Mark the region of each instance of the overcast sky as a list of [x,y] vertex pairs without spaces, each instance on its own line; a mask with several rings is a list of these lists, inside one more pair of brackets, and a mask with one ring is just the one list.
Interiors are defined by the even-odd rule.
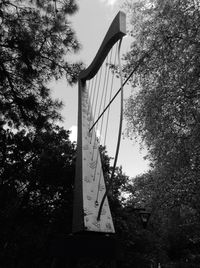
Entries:
[[[94,57],[113,19],[120,9],[121,0],[78,0],[79,10],[76,14],[71,17],[72,26],[76,32],[78,39],[82,46],[82,48],[78,54],[72,57],[73,60],[83,60],[87,67]],[[68,86],[64,78],[56,83],[52,83],[51,87],[53,96],[60,99],[64,102],[65,106],[62,112],[64,119],[64,125],[66,129],[72,129],[73,131],[72,139],[75,139],[74,133],[75,133],[77,122],[77,111],[78,89],[77,85],[72,88]],[[132,177],[143,172],[148,169],[148,163],[143,158],[145,151],[141,152],[139,149],[139,145],[132,140],[122,139],[118,161],[118,166],[122,165],[124,171],[127,175]],[[130,42],[130,38],[125,38],[123,42],[122,52],[128,49]],[[130,90],[126,88],[126,97],[130,92]],[[109,152],[110,156],[114,156]]]

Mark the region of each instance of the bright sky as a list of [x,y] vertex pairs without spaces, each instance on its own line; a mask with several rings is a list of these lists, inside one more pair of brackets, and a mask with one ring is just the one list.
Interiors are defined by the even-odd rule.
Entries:
[[[78,0],[79,7],[79,11],[71,17],[72,26],[77,34],[77,37],[82,46],[81,50],[77,55],[72,57],[72,60],[82,60],[87,66],[90,64],[96,53],[113,19],[120,9],[119,7],[122,0]],[[70,87],[63,78],[57,82],[52,83],[51,87],[53,96],[56,98],[60,99],[64,102],[65,106],[62,112],[64,119],[64,128],[72,130],[71,138],[76,140],[77,111],[78,107],[78,86]],[[120,149],[117,166],[122,165],[124,173],[131,177],[142,173],[148,169],[148,162],[143,159],[145,155],[145,151],[141,152],[139,144],[132,140],[126,139],[122,139]],[[130,38],[125,38],[123,42],[122,52],[127,50],[130,43]],[[129,96],[130,90],[126,88],[125,96]],[[115,156],[111,154],[109,153],[110,156]]]

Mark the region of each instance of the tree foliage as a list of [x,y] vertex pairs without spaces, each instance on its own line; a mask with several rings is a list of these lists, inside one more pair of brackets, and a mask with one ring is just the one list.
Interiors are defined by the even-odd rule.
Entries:
[[72,195],[75,159],[75,145],[69,141],[69,132],[55,125],[55,121],[61,119],[60,110],[62,103],[57,100],[53,100],[47,85],[52,79],[59,79],[64,74],[69,84],[74,83],[82,65],[78,63],[73,63],[68,60],[67,56],[77,51],[80,47],[70,23],[70,16],[78,9],[75,0],[52,1],[26,0],[1,0],[0,5],[0,131],[0,223],[1,228],[0,233],[1,240],[0,245],[0,267],[49,267],[51,261],[46,251],[49,234],[70,232],[71,228],[72,208]]
[[73,183],[75,166],[75,145],[69,141],[69,132],[59,127],[54,127],[51,132],[42,132],[35,135],[32,133],[27,133],[23,130],[14,134],[10,131],[1,130],[0,140],[2,148],[0,170],[1,177],[0,198],[1,202],[0,207],[0,212],[1,232],[0,230],[1,241],[0,245],[1,251],[0,263],[1,267],[45,267],[49,267],[51,261],[48,257],[47,247],[48,237],[53,234],[66,233],[71,231],[73,187]]
[[75,52],[79,49],[79,44],[70,23],[69,18],[77,9],[77,4],[73,1],[46,1],[19,0],[11,1],[3,0],[0,4],[0,92],[1,122],[11,125],[18,128],[20,125],[44,127],[48,127],[48,123],[60,118],[58,111],[62,105],[61,101],[53,100],[50,96],[50,92],[47,86],[47,82],[61,77],[65,73],[68,82],[71,83],[75,82],[81,65],[77,63],[72,63],[67,60],[68,55]]
[[[148,148],[148,157],[151,162],[152,169],[149,174],[144,175],[136,180],[133,188],[133,197],[151,207],[155,214],[162,222],[163,237],[170,236],[169,245],[176,244],[176,252],[179,243],[184,236],[183,243],[185,247],[175,259],[186,261],[193,261],[198,259],[197,249],[200,241],[199,226],[200,209],[199,204],[200,175],[199,162],[200,153],[199,148],[199,117],[200,113],[199,98],[200,71],[199,67],[200,21],[200,7],[197,1],[189,0],[185,1],[179,0],[164,1],[158,0],[142,1],[126,1],[125,7],[130,16],[130,33],[134,38],[130,52],[125,56],[126,64],[123,71],[128,74],[138,61],[143,58],[132,79],[131,84],[134,89],[132,95],[127,101],[125,115],[128,121],[127,132],[128,136],[140,135]],[[134,189],[139,189],[134,195]],[[177,233],[173,237],[172,232]]]

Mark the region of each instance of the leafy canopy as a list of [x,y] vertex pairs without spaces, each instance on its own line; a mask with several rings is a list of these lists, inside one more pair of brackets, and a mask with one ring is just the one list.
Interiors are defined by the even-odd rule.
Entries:
[[[191,261],[199,261],[197,250],[200,241],[199,222],[200,208],[199,204],[200,184],[200,161],[200,145],[199,141],[200,125],[200,104],[199,100],[200,76],[199,60],[200,34],[199,30],[200,24],[200,6],[197,0],[171,0],[167,1],[157,0],[141,1],[126,1],[124,7],[128,13],[130,18],[129,32],[133,39],[130,52],[125,55],[126,64],[123,68],[126,76],[140,60],[140,64],[131,80],[133,92],[126,102],[127,135],[132,136],[139,135],[147,146],[152,168],[150,172],[135,179],[132,190],[131,203],[144,204],[152,209],[153,213],[152,217],[155,225],[157,216],[160,220],[159,231],[166,238],[170,248],[167,256],[174,260]],[[182,249],[178,250],[178,244],[183,241]]]
[[46,84],[54,78],[57,79],[65,74],[68,82],[75,83],[81,65],[78,63],[72,63],[67,60],[67,56],[75,52],[79,49],[79,44],[70,23],[69,18],[77,9],[77,5],[74,0],[53,1],[45,0],[41,1],[25,0],[14,0],[16,1],[3,0],[0,4],[0,95],[1,118],[2,124],[6,123],[18,127],[24,124],[27,126],[31,125],[40,127],[61,117],[58,111],[61,107],[62,103],[56,100],[51,100],[49,90]]

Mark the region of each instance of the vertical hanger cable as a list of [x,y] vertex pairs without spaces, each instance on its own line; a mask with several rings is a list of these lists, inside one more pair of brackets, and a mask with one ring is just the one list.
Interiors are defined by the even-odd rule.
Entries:
[[[108,128],[108,124],[110,112],[110,106],[109,106],[107,114],[106,124],[105,131],[103,146],[107,145],[106,144],[107,132]],[[110,102],[112,95],[113,90],[114,74],[114,70],[112,74],[111,88],[110,92],[109,101]],[[116,47],[114,61],[114,65],[116,65],[117,53],[117,45]]]
[[112,174],[111,175],[109,187],[108,186],[101,201],[98,213],[97,220],[99,221],[100,219],[103,206],[104,203],[107,195],[110,189],[111,184],[114,177],[115,170],[118,157],[119,149],[121,138],[122,127],[123,113],[123,85],[122,70],[120,56],[120,51],[122,40],[123,39],[120,39],[118,47],[118,53],[119,71],[120,75],[121,91],[121,99],[120,120],[119,129],[117,145],[114,162],[112,170]]
[[[95,89],[96,89],[98,79],[99,75],[99,73],[97,73],[97,75],[95,77],[94,82],[94,86],[92,90],[92,92],[94,92],[93,94],[91,106],[91,110],[89,114],[89,127],[92,125],[93,121],[93,117],[94,111],[93,113],[94,108],[92,107],[94,107],[94,103],[96,98],[97,93]],[[93,132],[92,130],[90,137],[91,136],[90,143],[91,145],[92,140],[92,136]]]
[[93,96],[92,95],[91,108],[91,113],[89,125],[91,124],[92,120],[93,107],[95,99],[96,94],[95,90],[97,82],[98,76],[98,72],[97,75],[95,77],[92,90]]
[[[101,65],[99,79],[97,85],[98,83],[97,90],[95,86],[94,91],[95,91],[97,92],[96,97],[94,111],[93,115],[90,117],[92,117],[91,119],[92,123],[96,115],[97,104],[100,90],[101,79],[102,73],[102,67]],[[94,131],[93,130],[91,134],[89,131],[89,134],[91,137],[90,143],[92,143],[93,135],[94,132],[94,138],[95,140],[95,129]]]
[[88,88],[87,86],[88,94],[88,104],[87,117],[89,113],[90,104],[90,101],[92,92],[93,80],[89,80],[88,83]]
[[[107,55],[106,59],[106,63],[104,75],[104,81],[102,89],[101,97],[100,102],[98,115],[100,112],[103,100],[104,93],[106,88],[106,84],[108,73],[109,72],[107,63],[108,57]],[[92,155],[92,161],[94,156],[95,141],[94,139],[94,143]],[[98,123],[96,126],[96,130],[98,130]],[[95,118],[94,119],[95,121]]]
[[[111,50],[109,62],[110,63],[106,65],[108,66],[108,72],[105,90],[103,105],[103,109],[105,108],[107,96],[109,80],[110,76],[109,68],[110,70],[109,64],[110,64],[111,66],[112,52],[114,50]],[[99,175],[98,185],[97,192],[96,203],[95,201],[96,205],[98,205],[98,199],[100,188],[101,177],[102,173],[102,169],[101,168]],[[101,140],[103,130],[104,120],[104,114],[101,119],[100,136],[100,140]],[[97,155],[97,157],[100,155],[100,151]],[[96,176],[96,167],[95,170],[95,175],[93,176]],[[100,143],[100,142],[99,140],[99,145]],[[99,113],[100,115],[100,110]]]

